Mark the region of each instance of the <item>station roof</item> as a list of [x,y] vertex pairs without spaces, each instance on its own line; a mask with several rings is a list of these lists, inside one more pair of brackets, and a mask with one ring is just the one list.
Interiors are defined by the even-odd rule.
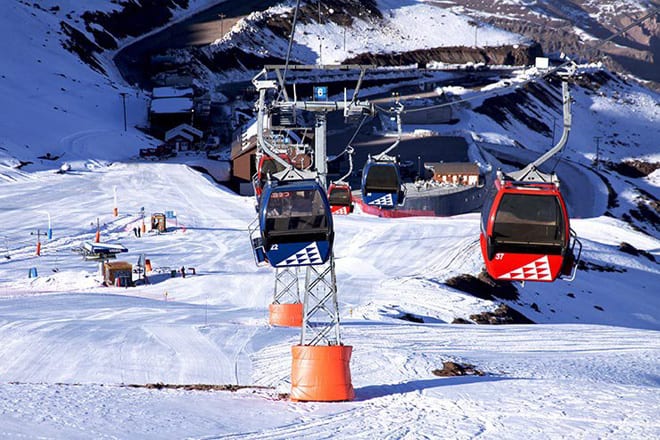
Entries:
[[194,96],[193,95],[193,89],[189,87],[187,88],[165,87],[157,87],[152,89],[152,96],[154,99],[159,98],[190,97]]
[[179,97],[175,98],[163,98],[153,99],[151,102],[151,112],[154,113],[164,114],[169,113],[187,113],[192,111],[193,107],[193,102],[191,98],[185,97]]

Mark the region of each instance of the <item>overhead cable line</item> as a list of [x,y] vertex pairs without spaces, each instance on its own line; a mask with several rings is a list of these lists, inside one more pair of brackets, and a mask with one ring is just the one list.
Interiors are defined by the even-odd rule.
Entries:
[[298,12],[299,8],[300,0],[297,0],[296,5],[294,10],[294,14],[292,23],[292,27],[289,39],[287,50],[285,58],[285,63],[283,75],[283,83],[285,83],[290,57],[293,42],[294,38]]

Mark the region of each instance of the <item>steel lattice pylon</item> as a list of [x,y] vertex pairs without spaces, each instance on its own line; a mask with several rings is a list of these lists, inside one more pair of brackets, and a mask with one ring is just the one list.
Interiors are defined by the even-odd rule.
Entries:
[[291,304],[300,303],[300,292],[298,280],[299,275],[299,271],[297,267],[292,268],[276,268],[274,288],[273,304]]
[[305,286],[303,306],[303,321],[301,337],[301,345],[341,345],[339,312],[338,307],[336,279],[334,260],[333,254],[326,264],[306,267]]

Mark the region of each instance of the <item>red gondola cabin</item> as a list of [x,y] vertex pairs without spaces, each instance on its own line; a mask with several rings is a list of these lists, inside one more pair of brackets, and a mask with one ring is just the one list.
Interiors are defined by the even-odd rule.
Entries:
[[519,281],[538,281],[551,282],[563,275],[570,276],[576,263],[573,252],[573,247],[577,241],[571,231],[566,206],[557,183],[518,182],[497,179],[492,197],[488,199],[482,208],[480,244],[487,272],[495,279]]
[[328,193],[328,198],[330,205],[332,214],[345,215],[352,213],[354,209],[354,207],[351,190],[350,186],[346,183],[340,182],[334,182],[329,186]]

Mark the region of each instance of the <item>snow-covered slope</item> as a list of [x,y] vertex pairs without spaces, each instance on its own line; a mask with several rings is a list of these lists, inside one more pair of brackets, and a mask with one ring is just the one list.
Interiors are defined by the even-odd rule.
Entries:
[[[60,20],[50,12],[18,2],[10,2],[4,10],[0,38],[3,43],[3,58],[0,88],[3,99],[3,116],[0,120],[0,146],[7,156],[2,162],[6,165],[17,165],[18,161],[34,163],[28,170],[44,167],[59,167],[60,159],[55,162],[38,158],[48,154],[51,158],[58,157],[64,162],[91,159],[112,160],[134,154],[141,145],[149,144],[148,140],[132,127],[137,124],[143,124],[146,119],[144,96],[136,91],[121,85],[84,64],[76,54],[67,51],[61,46],[65,38],[60,27]],[[131,132],[123,132],[123,110],[120,92],[126,92],[128,122]]]
[[[0,34],[2,61],[0,68],[0,94],[3,98],[0,121],[0,178],[16,178],[21,175],[17,168],[22,166],[22,170],[57,169],[63,161],[84,169],[86,161],[92,160],[109,162],[124,159],[137,154],[139,148],[152,146],[157,142],[135,128],[147,126],[147,98],[143,92],[123,83],[111,60],[112,53],[97,47],[98,53],[83,51],[92,55],[79,57],[81,41],[93,46],[94,38],[88,31],[99,27],[86,24],[83,15],[89,12],[113,13],[126,6],[116,2],[97,0],[83,2],[59,1],[32,2],[10,1],[4,6]],[[209,5],[210,0],[188,1],[192,10]],[[127,131],[124,130],[124,112],[121,93],[125,93]],[[176,17],[190,13],[186,10],[173,8],[172,14]],[[119,40],[120,45],[132,39]],[[76,32],[83,37],[75,39]]]
[[[62,437],[110,436],[151,438],[228,435],[243,438],[306,438],[378,436],[387,431],[393,438],[427,436],[470,438],[482,430],[495,437],[510,437],[521,431],[536,436],[649,436],[659,428],[653,418],[660,354],[656,263],[617,251],[619,239],[656,253],[660,242],[608,218],[577,221],[574,225],[584,240],[587,258],[595,264],[611,265],[624,272],[581,271],[576,282],[525,286],[519,301],[508,303],[544,325],[492,327],[445,324],[456,318],[495,308],[500,301],[483,301],[443,285],[449,275],[479,272],[482,263],[476,245],[479,216],[472,214],[452,218],[387,220],[360,214],[336,219],[336,258],[343,343],[355,346],[351,369],[356,401],[331,404],[296,404],[278,400],[278,394],[290,391],[290,347],[299,341],[299,329],[269,328],[267,308],[272,296],[273,270],[253,265],[245,227],[254,215],[251,199],[231,194],[185,166],[173,164],[116,164],[97,170],[61,175],[49,172],[31,173],[31,180],[3,184],[0,218],[12,258],[0,260],[0,378],[0,433],[5,436],[32,435]],[[127,289],[98,286],[95,266],[70,250],[82,241],[93,239],[96,219],[100,219],[102,240],[125,245],[130,251],[121,258],[134,263],[143,253],[155,266],[150,285]],[[122,385],[160,382],[178,384],[201,383],[264,386],[232,393],[131,389]],[[174,210],[178,216],[169,233],[136,237],[131,228],[140,224],[140,207],[148,212]],[[442,379],[431,374],[448,360],[472,364],[487,375]],[[42,257],[34,257],[34,230],[47,227],[46,211],[52,215],[53,240],[42,239]],[[170,278],[170,269],[195,267],[196,275]],[[112,217],[112,190],[117,186],[119,217]],[[38,278],[27,278],[31,266],[38,270]],[[425,321],[416,324],[403,319],[407,315]]]

